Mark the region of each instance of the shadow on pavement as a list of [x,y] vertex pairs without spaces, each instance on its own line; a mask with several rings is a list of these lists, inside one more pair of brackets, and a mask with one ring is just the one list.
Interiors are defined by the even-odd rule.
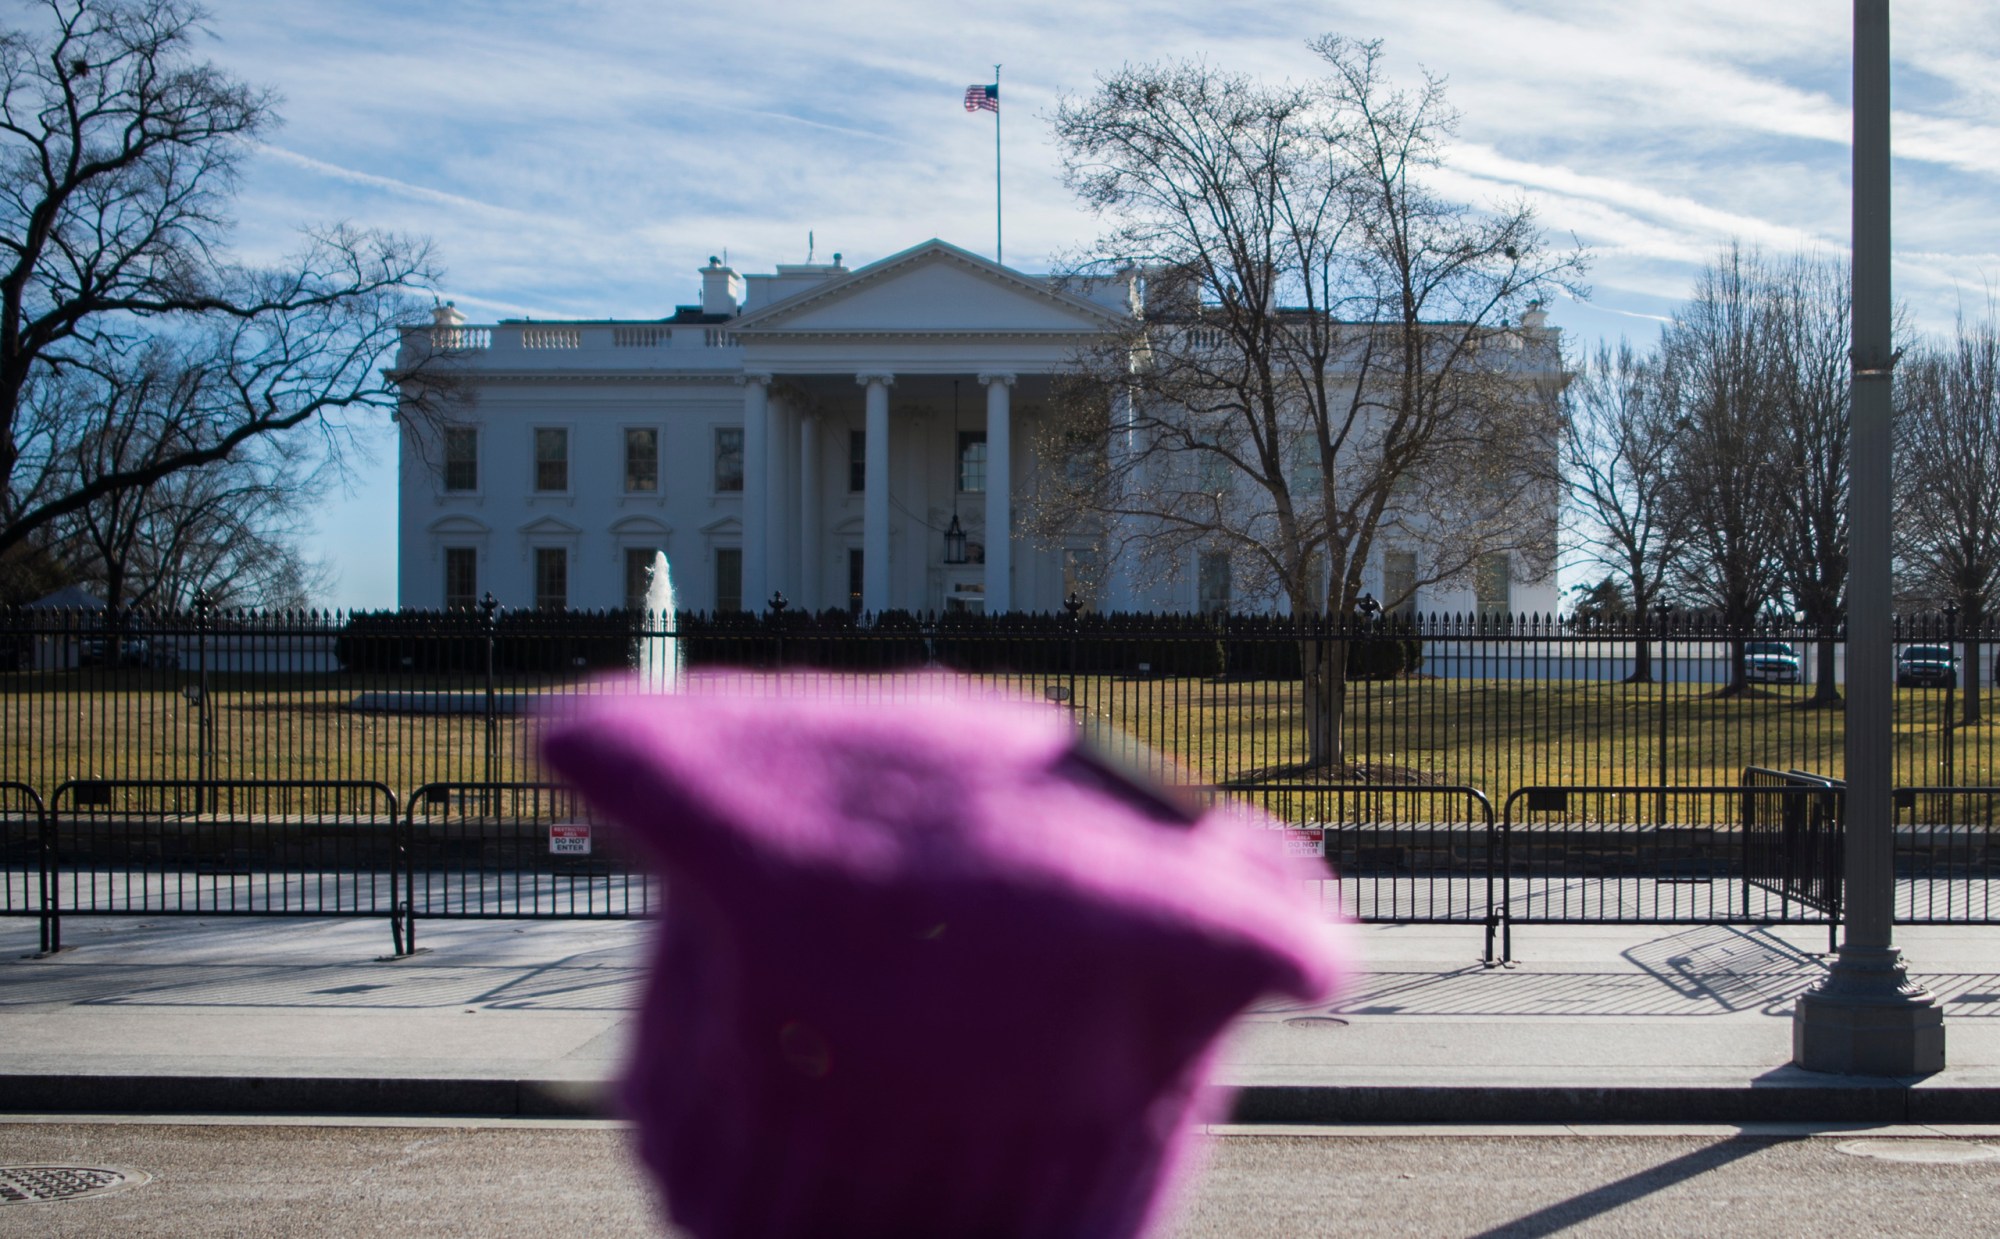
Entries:
[[1767,1148],[1779,1141],[1738,1137],[1704,1147],[1480,1233],[1472,1239],[1532,1239],[1561,1232],[1627,1204],[1722,1167]]

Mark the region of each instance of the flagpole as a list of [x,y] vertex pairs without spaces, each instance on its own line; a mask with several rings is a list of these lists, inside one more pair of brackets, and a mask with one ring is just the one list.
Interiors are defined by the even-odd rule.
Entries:
[[995,103],[995,165],[996,187],[996,264],[1004,265],[1002,242],[1002,221],[1001,132],[1001,112],[998,106],[998,92],[1001,65],[997,63],[994,67]]

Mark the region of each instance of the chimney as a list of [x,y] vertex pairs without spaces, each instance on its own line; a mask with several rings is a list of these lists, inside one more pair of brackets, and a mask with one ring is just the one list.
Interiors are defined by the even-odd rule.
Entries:
[[434,306],[433,313],[433,326],[444,327],[461,327],[467,320],[465,315],[457,310],[454,302],[447,301],[440,305]]
[[1161,265],[1141,272],[1144,282],[1139,298],[1146,316],[1157,319],[1191,318],[1200,314],[1201,288],[1199,276],[1192,268]]
[[744,289],[742,281],[731,268],[724,266],[719,258],[711,256],[706,267],[702,269],[702,309],[704,314],[734,317],[737,313]]

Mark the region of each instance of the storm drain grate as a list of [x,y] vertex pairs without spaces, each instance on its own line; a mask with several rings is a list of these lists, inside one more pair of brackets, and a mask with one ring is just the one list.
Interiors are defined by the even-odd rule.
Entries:
[[142,1172],[109,1168],[74,1166],[0,1166],[0,1205],[48,1202],[111,1194],[147,1182],[150,1176]]

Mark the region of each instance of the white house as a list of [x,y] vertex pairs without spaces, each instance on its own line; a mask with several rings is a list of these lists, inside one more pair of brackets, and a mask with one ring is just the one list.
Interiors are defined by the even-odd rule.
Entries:
[[[1119,278],[1079,286],[1018,272],[936,239],[853,271],[834,261],[744,277],[713,259],[701,273],[702,301],[661,320],[468,323],[450,306],[405,339],[403,366],[436,348],[465,378],[469,399],[441,426],[408,417],[399,477],[399,603],[408,608],[468,605],[490,590],[504,606],[616,607],[637,602],[656,549],[669,555],[682,607],[757,610],[776,592],[794,606],[867,610],[1057,610],[1072,591],[1100,609],[1194,610],[1205,601],[1193,564],[1178,582],[1140,591],[1097,562],[1097,539],[1085,528],[1068,545],[1039,547],[1022,539],[1018,500],[1032,478],[1031,431],[1056,376],[1084,344],[1136,311],[1134,282]],[[1554,581],[1502,583],[1508,610],[1555,609]],[[1423,608],[1470,608],[1474,590],[1431,590]],[[1390,552],[1387,573],[1405,571]]]

